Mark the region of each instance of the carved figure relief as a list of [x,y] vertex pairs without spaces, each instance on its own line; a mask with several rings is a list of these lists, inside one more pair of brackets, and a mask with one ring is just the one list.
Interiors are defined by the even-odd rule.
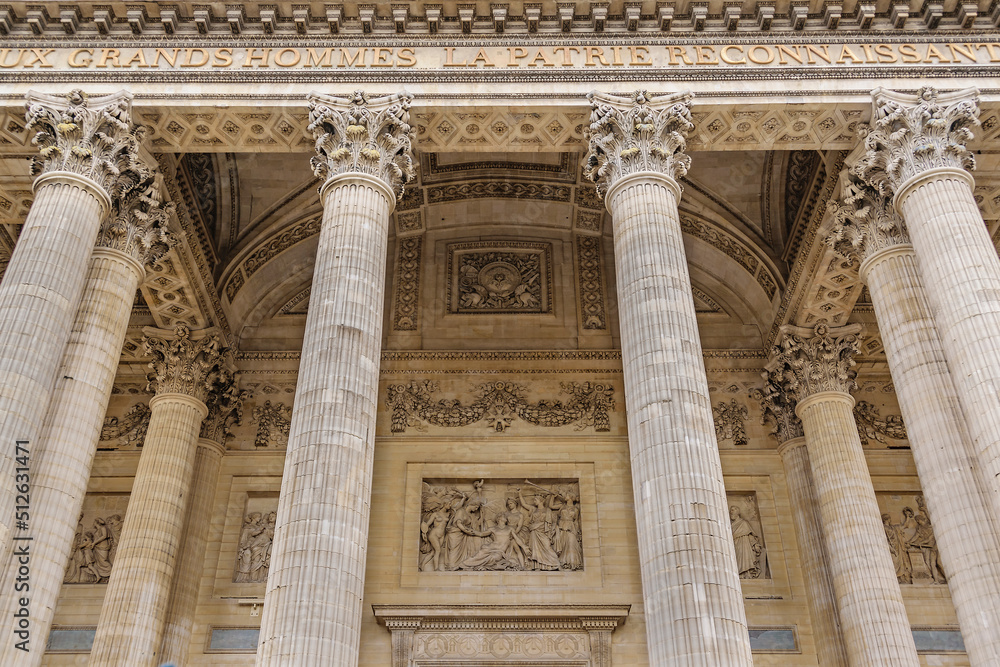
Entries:
[[923,496],[919,494],[878,494],[879,505],[883,510],[881,517],[898,582],[902,584],[943,584],[947,581]]
[[111,494],[95,496],[91,495],[86,496],[73,541],[71,554],[64,577],[64,584],[92,584],[107,583],[116,555],[128,501],[128,497],[124,495]]
[[255,511],[247,513],[244,517],[239,540],[233,582],[238,583],[262,583],[266,581],[270,563],[271,549],[275,530],[276,512],[272,511],[266,513]]
[[716,435],[719,440],[731,440],[735,446],[746,446],[748,442],[744,424],[749,415],[748,408],[732,398],[729,404],[723,401],[718,403],[713,409],[713,413]]
[[391,433],[402,433],[409,427],[423,428],[423,421],[437,426],[452,427],[464,426],[485,420],[495,432],[504,432],[516,417],[535,425],[551,427],[573,424],[578,431],[591,426],[598,432],[610,431],[609,411],[615,408],[614,389],[610,384],[583,382],[561,382],[561,393],[570,395],[567,402],[544,400],[531,404],[524,397],[525,386],[503,381],[483,383],[476,387],[476,398],[466,405],[457,400],[433,400],[433,395],[438,389],[437,383],[430,381],[413,381],[408,384],[387,385],[387,402],[392,411]]
[[728,494],[730,520],[736,554],[740,579],[770,579],[765,543],[759,516],[756,494],[749,494]]
[[100,437],[101,444],[100,449],[115,449],[129,447],[141,447],[144,441],[149,423],[150,409],[146,403],[138,403],[129,409],[121,419],[111,416],[105,418]]
[[901,415],[889,415],[884,418],[880,415],[879,409],[874,405],[866,401],[861,400],[856,403],[853,410],[860,440],[863,446],[869,446],[873,441],[884,445],[888,445],[886,438],[897,440],[907,440],[907,434]]
[[272,444],[277,447],[286,446],[290,429],[291,407],[278,403],[273,404],[268,400],[262,405],[255,407],[252,414],[252,421],[258,425],[254,444],[256,448],[265,448]]
[[584,569],[578,482],[562,480],[532,482],[528,481],[484,480],[467,481],[423,481],[418,568],[422,571],[571,571]]
[[454,313],[545,313],[551,311],[552,294],[551,244],[496,241],[448,245],[450,311]]

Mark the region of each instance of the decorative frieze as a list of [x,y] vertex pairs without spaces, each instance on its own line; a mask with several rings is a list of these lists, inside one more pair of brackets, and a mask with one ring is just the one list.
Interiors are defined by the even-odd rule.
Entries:
[[35,132],[31,143],[39,148],[39,155],[33,158],[31,166],[32,175],[58,171],[71,172],[95,181],[111,196],[112,200],[125,196],[149,176],[149,169],[139,158],[139,147],[146,130],[141,126],[133,126],[131,122],[131,95],[125,92],[102,96],[90,97],[81,90],[74,90],[64,95],[49,95],[29,91],[27,98],[25,132]]
[[727,495],[729,506],[729,515],[736,554],[737,565],[741,579],[770,579],[766,548],[758,508],[756,493],[731,493]]
[[748,408],[732,398],[729,403],[722,401],[713,407],[713,414],[716,436],[720,440],[729,440],[736,446],[744,446],[749,445],[745,429],[744,422],[749,416]]
[[486,241],[448,245],[448,293],[449,311],[453,313],[546,313],[552,310],[552,244],[506,241]]
[[899,584],[943,584],[947,582],[933,530],[922,493],[878,493],[877,497],[887,541],[895,569]]
[[446,480],[424,480],[422,493],[419,562],[420,571],[576,571],[584,568],[579,500],[579,483],[575,480],[555,480],[521,481],[480,479],[464,481]]
[[682,93],[651,98],[645,91],[636,91],[629,96],[611,95],[594,92],[588,95],[592,108],[590,124],[585,134],[589,144],[583,174],[596,184],[599,194],[603,196],[618,179],[629,174],[652,171],[663,173],[676,180],[684,177],[690,165],[690,157],[685,154],[687,134],[694,130],[690,110],[691,93]]
[[580,382],[560,382],[561,393],[570,396],[565,404],[558,400],[543,400],[530,404],[524,396],[526,388],[522,385],[506,381],[489,382],[481,384],[475,389],[476,397],[467,403],[457,400],[434,400],[438,387],[436,382],[415,380],[407,384],[392,384],[387,386],[387,404],[391,411],[391,433],[403,433],[409,428],[423,429],[422,422],[444,427],[461,427],[485,421],[490,429],[496,432],[504,432],[516,418],[538,426],[553,427],[571,425],[578,431],[592,426],[596,432],[610,432],[610,412],[615,408],[614,387],[604,383]]
[[604,294],[604,281],[602,265],[603,258],[601,241],[600,237],[579,235],[576,238],[579,302],[581,325],[584,330],[602,330],[607,328]]
[[257,429],[254,442],[255,448],[262,449],[270,446],[283,447],[287,445],[291,422],[291,407],[281,403],[273,403],[269,400],[254,408],[252,415],[252,421],[257,424]]
[[854,174],[849,174],[842,184],[842,195],[839,202],[830,202],[830,208],[833,214],[833,228],[827,242],[839,255],[862,262],[880,250],[909,242],[903,221],[892,205],[892,193],[885,182],[870,183]]
[[786,325],[781,328],[782,338],[776,347],[768,368],[776,382],[797,401],[817,393],[826,391],[849,392],[855,387],[854,355],[858,353],[860,346],[859,335],[862,325],[854,325],[833,329],[824,324],[819,324],[812,330]]
[[206,403],[210,393],[225,385],[233,377],[218,334],[210,333],[194,338],[189,328],[179,324],[171,334],[162,330],[147,328],[143,340],[145,354],[154,358],[149,365],[152,372],[147,378],[149,388],[158,394],[173,393],[188,394]]
[[362,91],[357,91],[346,98],[314,94],[309,95],[309,132],[314,136],[317,155],[310,160],[316,177],[325,180],[342,173],[364,173],[381,179],[399,196],[403,191],[403,187],[415,177],[411,145],[415,135],[409,123],[409,110],[412,94],[402,93],[371,99]]
[[142,446],[148,428],[151,411],[146,403],[137,403],[130,408],[121,419],[111,416],[105,418],[101,432],[99,449],[137,448]]
[[853,410],[861,445],[868,446],[873,441],[884,445],[888,444],[886,438],[897,440],[907,440],[907,434],[901,415],[889,415],[881,417],[879,409],[871,403],[861,400],[856,403]]
[[419,293],[423,238],[418,236],[398,238],[398,256],[396,267],[397,274],[393,323],[393,328],[398,331],[413,331],[418,329],[419,305]]
[[973,137],[972,128],[978,126],[979,104],[978,91],[974,88],[943,94],[931,87],[923,86],[916,95],[900,93],[879,88],[872,92],[873,108],[871,125],[861,129],[866,152],[853,171],[871,182],[887,176],[892,187],[896,189],[906,181],[928,170],[945,167],[971,170],[975,168],[975,158],[966,145]]
[[565,202],[570,201],[571,187],[564,185],[554,185],[543,183],[528,183],[504,181],[478,181],[474,182],[427,187],[428,204],[432,204],[471,199],[491,198],[506,199],[526,199]]

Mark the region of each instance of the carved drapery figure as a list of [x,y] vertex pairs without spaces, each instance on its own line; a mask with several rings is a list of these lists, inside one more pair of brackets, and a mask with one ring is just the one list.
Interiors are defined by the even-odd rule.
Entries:
[[276,516],[276,512],[270,512],[265,516],[260,512],[250,512],[244,519],[244,524],[241,530],[233,579],[234,583],[261,583],[266,581],[270,562],[270,554],[274,533]]
[[730,507],[730,518],[740,578],[752,579],[759,578],[761,571],[761,561],[762,544],[760,539],[749,522],[743,517],[739,508],[734,505]]
[[519,485],[474,479],[467,490],[459,489],[460,484],[452,485],[424,483],[420,528],[419,570],[426,572],[464,570],[581,570],[583,565],[578,483],[551,485],[547,488],[525,481],[536,495],[527,495]]
[[[923,496],[917,496],[917,511],[908,505],[901,508],[899,523],[893,523],[891,512],[884,512],[881,516],[885,530],[888,544],[896,570],[897,579],[900,584],[926,583],[935,584],[946,584],[947,580],[940,558],[938,547],[924,502]],[[914,567],[914,556],[919,556],[917,563],[923,563],[923,568]]]
[[107,583],[114,561],[120,537],[123,519],[119,513],[104,517],[95,517],[91,530],[85,529],[82,523],[78,524],[77,530],[73,543],[73,549],[64,579],[64,583]]

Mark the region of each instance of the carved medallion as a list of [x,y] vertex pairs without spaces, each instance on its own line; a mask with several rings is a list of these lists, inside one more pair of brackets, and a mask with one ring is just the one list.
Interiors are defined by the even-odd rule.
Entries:
[[455,313],[546,313],[551,311],[552,293],[551,244],[496,241],[449,245],[449,311]]

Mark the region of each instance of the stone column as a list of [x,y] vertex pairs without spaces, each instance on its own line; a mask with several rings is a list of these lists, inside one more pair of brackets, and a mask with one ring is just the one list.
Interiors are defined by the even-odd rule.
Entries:
[[802,421],[840,619],[850,665],[887,665],[916,667],[920,665],[882,524],[877,502],[853,415],[854,398],[848,393],[854,386],[853,355],[858,351],[860,324],[831,330],[821,323],[814,331],[786,325],[782,329],[782,339],[768,366],[772,381],[796,401],[796,413]]
[[184,525],[166,620],[159,662],[181,667],[187,664],[192,630],[204,565],[208,533],[221,463],[232,428],[241,422],[243,403],[249,392],[238,390],[238,380],[234,378],[233,383],[223,391],[212,394],[209,401],[208,415],[202,423],[194,465],[194,472]]
[[[41,530],[32,531],[30,618],[33,651],[17,651],[11,642],[0,644],[0,665],[39,665],[72,549],[73,541],[121,352],[121,348],[138,285],[144,272],[144,265],[161,257],[176,240],[166,230],[173,204],[163,204],[153,178],[114,203],[112,214],[102,224],[89,268],[82,300],[62,361],[59,377],[36,445],[32,468],[32,524]],[[16,573],[15,561],[8,558],[1,591],[7,612],[0,622],[0,635],[10,622]]]
[[901,219],[892,207],[890,194],[854,176],[846,180],[841,204],[835,207],[835,225],[829,243],[842,255],[859,261],[862,280],[868,284],[917,470],[919,474],[970,661],[974,665],[991,665],[1000,653],[1000,554],[995,519],[977,465],[975,452],[914,255]]
[[[28,93],[26,131],[35,132],[33,143],[41,148],[32,165],[35,197],[0,286],[0,479],[13,480],[14,441],[27,440],[30,452],[38,438],[81,297],[99,225],[109,211],[112,198],[122,196],[149,173],[138,161],[140,132],[130,125],[131,96],[126,93],[90,98],[78,90],[62,97]],[[0,483],[0,555],[7,552],[14,513],[14,483]]]
[[801,422],[794,412],[794,402],[765,374],[764,390],[759,397],[764,417],[775,423],[774,434],[779,442],[778,452],[782,460],[799,548],[800,560],[806,587],[814,640],[820,667],[847,667],[848,661],[838,615],[834,590],[829,567],[829,556],[826,552],[812,473]]
[[592,112],[585,175],[596,183],[613,217],[629,436],[647,639],[651,665],[752,665],[747,627],[707,383],[677,208],[681,190],[676,180],[684,175],[691,159],[684,154],[684,138],[691,128],[688,93],[651,99],[641,91],[628,98],[591,93]]
[[182,324],[173,332],[148,328],[144,342],[146,353],[152,356],[150,383],[157,393],[150,401],[150,420],[125,519],[115,561],[105,595],[89,663],[90,667],[154,667],[160,664],[158,653],[160,649],[173,574],[175,570],[192,476],[200,424],[209,412],[206,403],[212,393],[229,385],[232,379],[217,335],[200,332],[193,334]]
[[309,129],[315,137],[318,155],[311,159],[316,176],[326,180],[319,190],[324,210],[284,470],[257,657],[257,665],[334,664],[349,667],[358,663],[373,456],[389,216],[405,183],[413,177],[411,146],[413,132],[408,123],[409,94],[370,99],[360,92],[347,99],[311,95]]
[[894,206],[903,217],[911,239],[930,307],[983,472],[994,515],[1000,517],[1000,309],[1000,261],[973,196],[974,181],[969,171],[975,167],[973,155],[964,145],[973,136],[970,128],[978,124],[978,93],[974,88],[943,95],[926,86],[915,96],[877,89],[873,93],[873,121],[864,139],[866,152],[854,170],[867,180],[883,184],[895,191]]

